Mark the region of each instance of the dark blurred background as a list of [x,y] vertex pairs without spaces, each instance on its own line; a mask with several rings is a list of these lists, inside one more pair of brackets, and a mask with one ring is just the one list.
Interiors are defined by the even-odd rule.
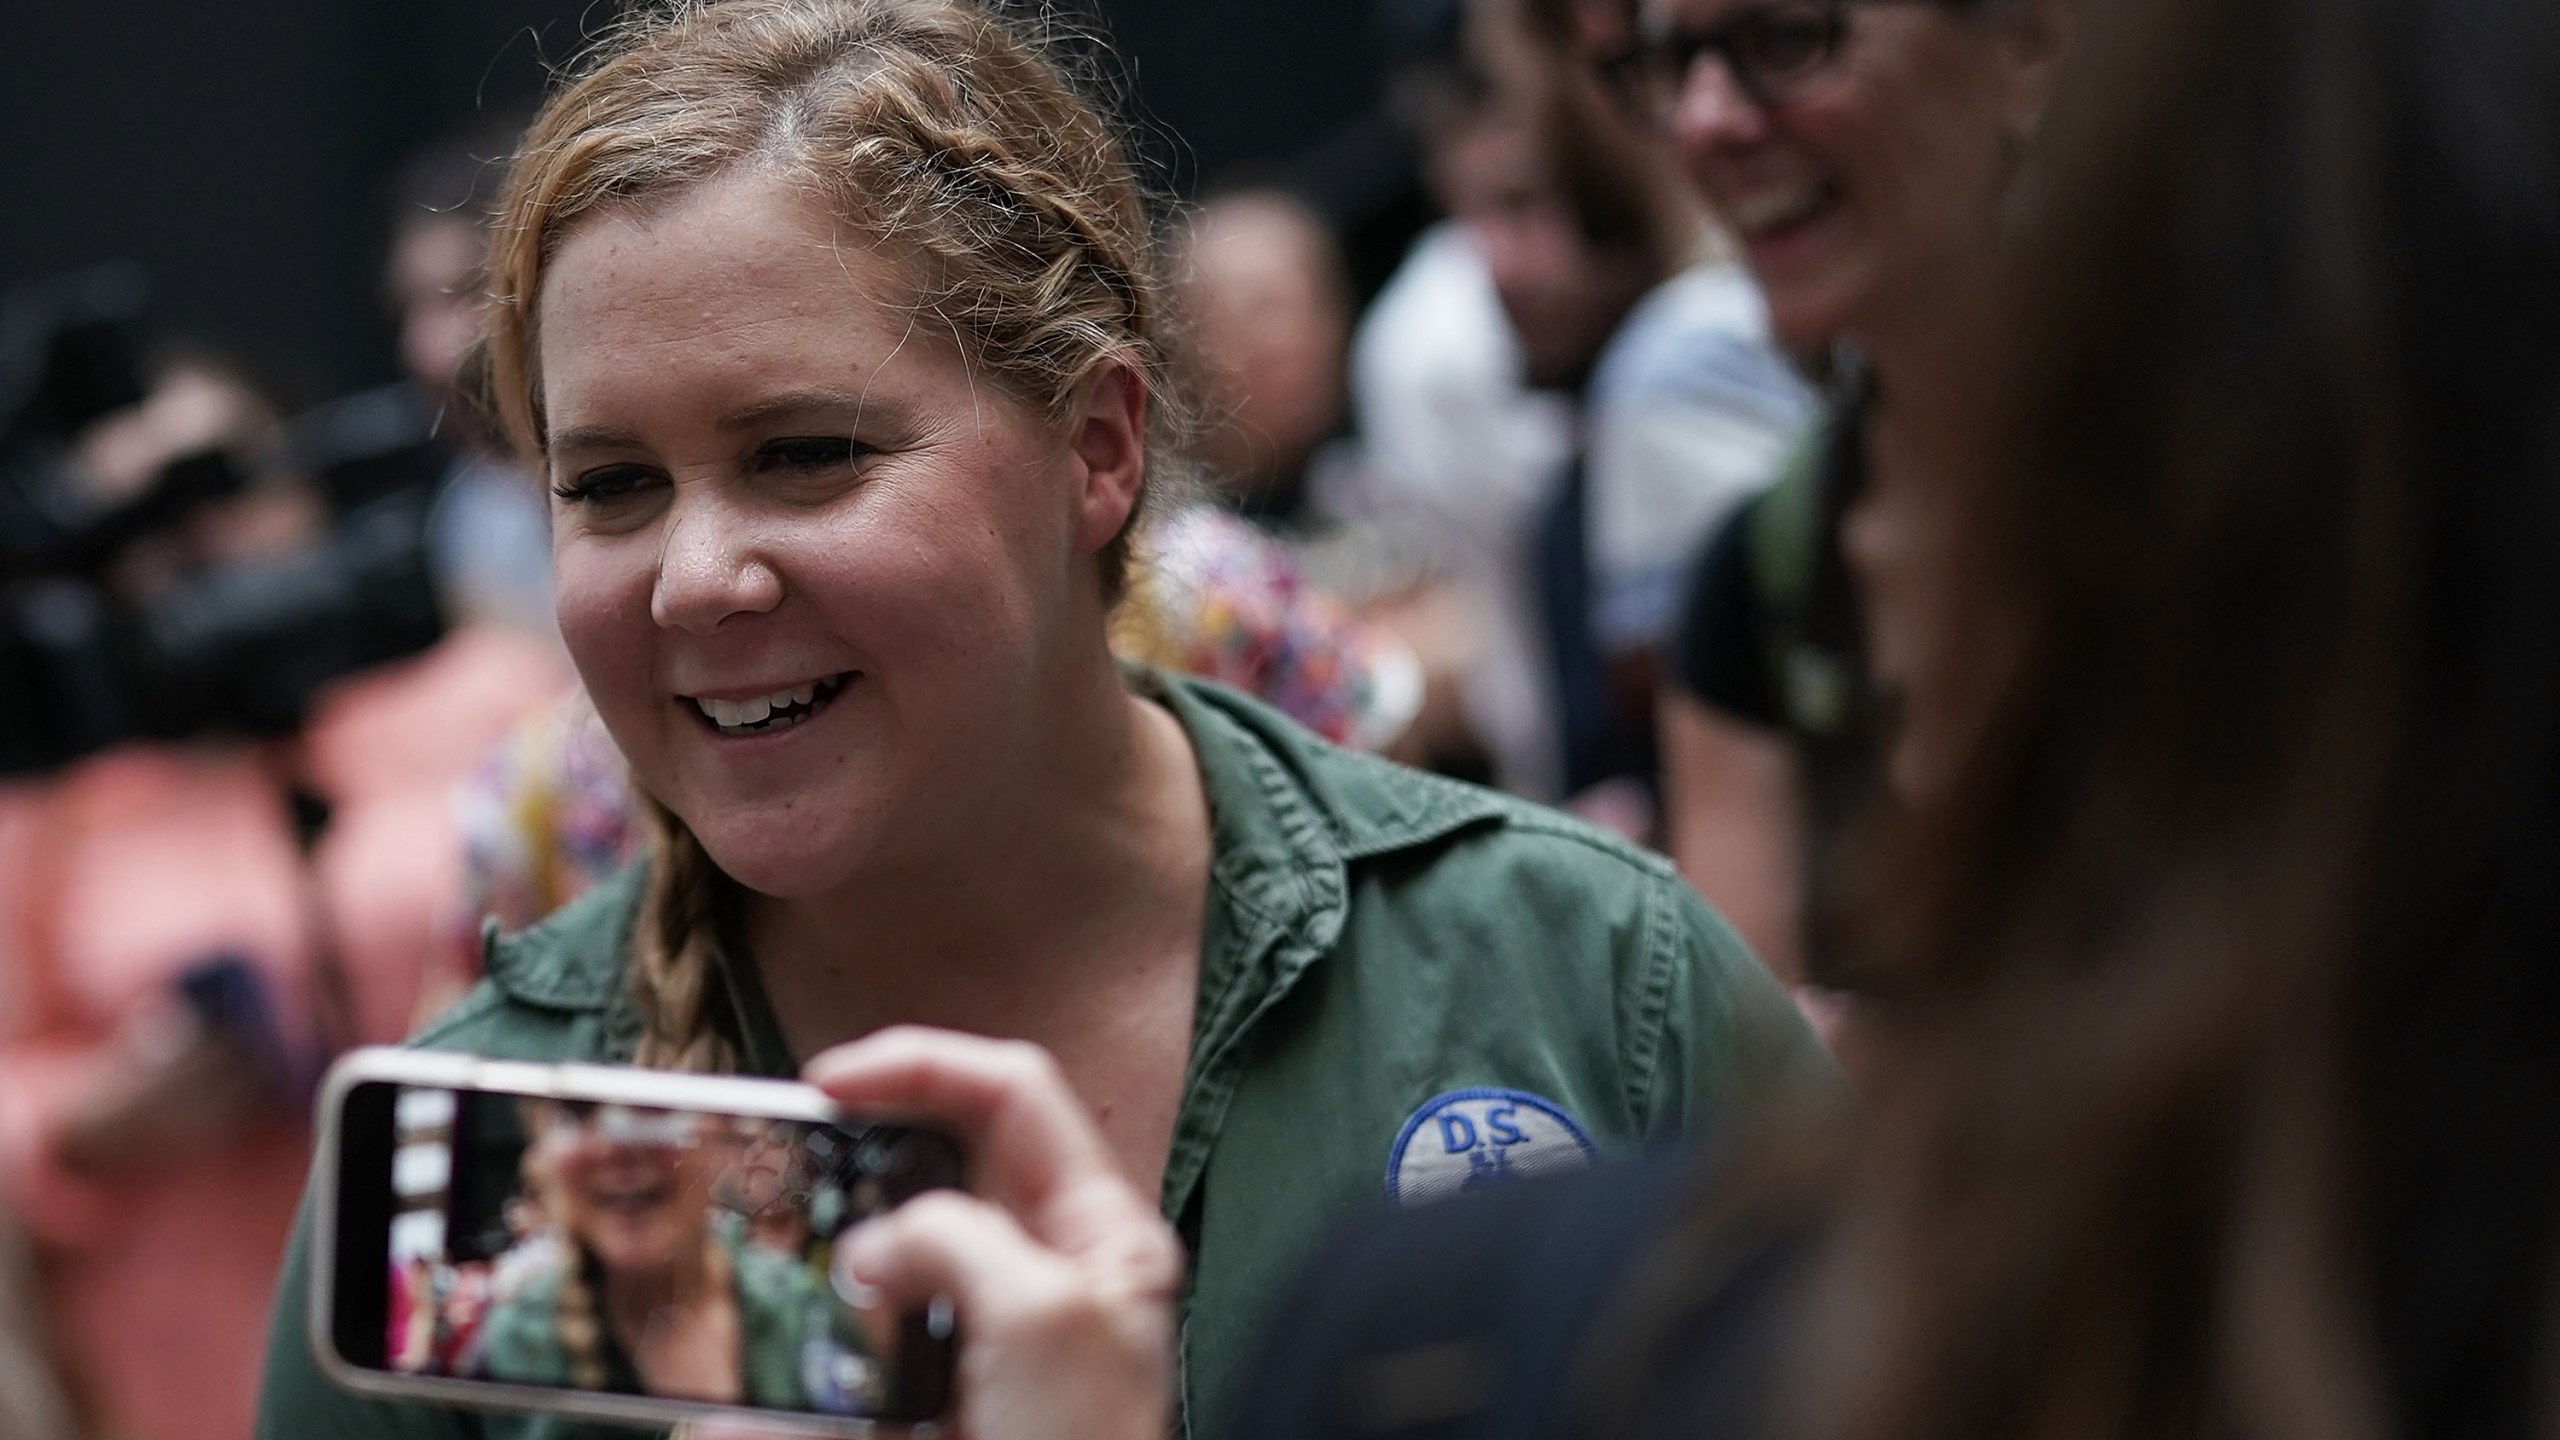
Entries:
[[[609,0],[427,0],[265,0],[251,5],[209,5],[200,0],[112,0],[90,5],[12,6],[0,64],[0,204],[0,289],[102,259],[138,260],[154,280],[154,325],[228,350],[297,399],[312,400],[392,377],[396,368],[378,280],[387,227],[384,180],[406,154],[481,117],[529,111],[548,65],[563,63],[617,11]],[[1124,56],[1140,124],[1169,187],[1184,192],[1243,168],[1284,165],[1323,144],[1373,104],[1379,69],[1367,0],[1102,0],[1097,18]]]

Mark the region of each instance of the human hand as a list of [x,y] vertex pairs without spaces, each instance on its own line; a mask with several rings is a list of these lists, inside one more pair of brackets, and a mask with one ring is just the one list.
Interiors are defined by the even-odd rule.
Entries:
[[[954,1419],[965,1440],[1161,1440],[1169,1431],[1173,1378],[1173,1310],[1185,1263],[1180,1243],[1153,1205],[1123,1178],[1094,1124],[1048,1054],[1034,1045],[900,1026],[824,1053],[805,1067],[804,1077],[850,1111],[892,1111],[938,1121],[962,1138],[973,1157],[975,1193],[932,1191],[850,1231],[838,1247],[838,1265],[897,1311],[918,1308],[948,1296],[961,1324]],[[748,1432],[702,1427],[700,1440],[753,1440]]]

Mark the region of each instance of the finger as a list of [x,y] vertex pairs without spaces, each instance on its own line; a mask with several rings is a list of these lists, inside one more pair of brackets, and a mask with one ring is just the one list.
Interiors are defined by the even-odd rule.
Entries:
[[[724,1419],[682,1421],[670,1432],[669,1440],[809,1440],[809,1431],[786,1432],[771,1430]],[[913,1433],[907,1426],[888,1422],[873,1422],[870,1434],[883,1440],[907,1436]],[[947,1438],[953,1433],[945,1429],[943,1433]]]
[[[1004,1151],[1017,1162],[1046,1161],[1051,1171],[1109,1162],[1108,1154],[1084,1107],[1046,1052],[1036,1045],[915,1026],[897,1026],[820,1054],[804,1068],[805,1077],[843,1105],[918,1111],[952,1126],[974,1141],[1021,1140]],[[1010,1173],[983,1177],[989,1186],[1036,1186],[1042,1175]]]
[[[726,1420],[683,1421],[670,1433],[669,1440],[809,1440],[809,1431],[786,1432],[770,1430]],[[903,1426],[875,1422],[870,1434],[876,1437],[900,1437],[913,1433]]]
[[852,1281],[883,1297],[891,1308],[910,1309],[948,1295],[965,1315],[984,1315],[1052,1290],[1082,1292],[1102,1298],[1134,1297],[1169,1301],[1178,1291],[1183,1269],[1182,1252],[1169,1227],[1151,1214],[1069,1260],[1041,1245],[1004,1210],[981,1199],[952,1192],[934,1192],[854,1229],[838,1251]]
[[[839,1253],[856,1281],[906,1310],[948,1296],[962,1329],[955,1421],[961,1436],[1083,1435],[1162,1436],[1167,1433],[1179,1264],[1160,1261],[1179,1251],[1168,1226],[1151,1215],[1120,1240],[1073,1259],[1040,1244],[1005,1210],[982,1199],[945,1190],[920,1197],[848,1234]],[[1152,1254],[1160,1264],[1128,1264]],[[1155,1249],[1145,1237],[1162,1232]]]
[[1043,1292],[1066,1281],[1066,1267],[1057,1254],[1041,1246],[1002,1208],[974,1197],[946,1191],[922,1195],[886,1215],[867,1222],[843,1238],[838,1254],[851,1279],[878,1296],[883,1310],[898,1312],[919,1309],[939,1297],[948,1297],[964,1316],[980,1317],[990,1305],[1002,1310],[1010,1292]]
[[1042,1241],[1075,1250],[1128,1223],[1132,1206],[1153,1215],[1153,1208],[1128,1185],[1088,1113],[1048,1054],[1037,1046],[918,1027],[894,1027],[815,1057],[803,1073],[847,1110],[884,1109],[928,1117],[955,1129],[972,1148],[976,1189],[1012,1210]]

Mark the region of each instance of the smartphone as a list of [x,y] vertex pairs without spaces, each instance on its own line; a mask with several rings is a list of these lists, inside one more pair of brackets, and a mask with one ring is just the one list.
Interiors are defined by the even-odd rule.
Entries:
[[366,1048],[340,1059],[323,1086],[308,1326],[319,1365],[339,1385],[369,1395],[661,1426],[717,1414],[805,1434],[861,1435],[876,1425],[931,1426],[949,1405],[955,1336],[949,1306],[885,1315],[837,1282],[830,1252],[844,1230],[929,1188],[967,1188],[965,1152],[946,1131],[889,1117],[843,1115],[819,1090],[797,1083],[586,1065],[513,1062],[428,1051]]

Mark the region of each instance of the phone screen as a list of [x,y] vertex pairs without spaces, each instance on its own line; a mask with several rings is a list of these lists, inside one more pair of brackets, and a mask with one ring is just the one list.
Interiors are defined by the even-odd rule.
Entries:
[[951,1336],[948,1314],[887,1315],[865,1307],[834,1280],[833,1249],[846,1229],[926,1189],[960,1184],[960,1152],[945,1135],[904,1125],[847,1126],[716,1112],[370,1082],[349,1091],[342,1132],[335,1336],[347,1363],[402,1376],[752,1407],[820,1416],[895,1420],[932,1418],[947,1399]]

